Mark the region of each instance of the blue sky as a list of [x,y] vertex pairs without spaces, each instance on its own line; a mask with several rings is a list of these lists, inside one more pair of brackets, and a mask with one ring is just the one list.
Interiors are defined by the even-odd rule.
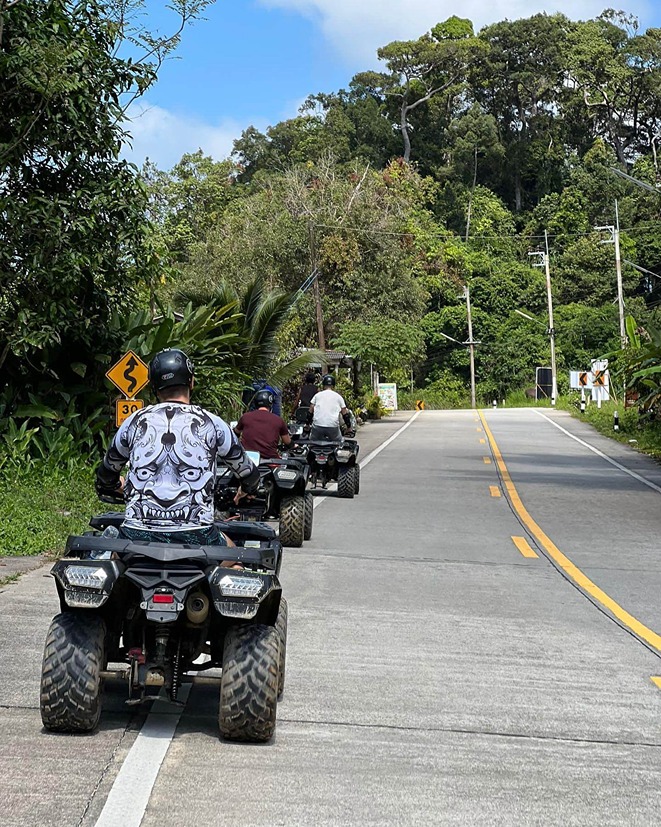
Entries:
[[[162,66],[158,82],[132,110],[133,149],[126,154],[139,165],[147,155],[162,168],[169,168],[186,152],[200,148],[218,159],[228,156],[234,139],[251,123],[261,129],[282,119],[295,116],[299,106],[309,94],[346,87],[355,72],[376,66],[376,48],[392,40],[416,37],[455,12],[472,19],[477,27],[505,18],[514,19],[542,11],[563,11],[574,19],[596,16],[604,7],[622,5],[604,0],[556,0],[552,3],[533,0],[464,0],[460,8],[446,0],[216,0],[201,19],[185,32],[176,58]],[[656,0],[629,0],[625,8],[639,16],[643,26],[661,25],[661,9]],[[171,31],[171,16],[157,0],[150,0],[150,24],[166,32]]]

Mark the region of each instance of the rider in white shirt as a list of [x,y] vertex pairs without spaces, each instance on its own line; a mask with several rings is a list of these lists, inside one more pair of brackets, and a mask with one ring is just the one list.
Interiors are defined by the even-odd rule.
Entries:
[[351,415],[342,396],[332,389],[335,385],[335,377],[329,373],[322,378],[322,391],[318,392],[311,400],[309,418],[312,427],[311,438],[318,440],[336,440],[341,438],[339,419],[341,413],[347,428],[352,429]]

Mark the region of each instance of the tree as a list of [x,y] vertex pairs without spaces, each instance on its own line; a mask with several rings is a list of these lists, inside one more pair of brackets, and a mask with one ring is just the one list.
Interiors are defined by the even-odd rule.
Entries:
[[[0,364],[8,409],[58,390],[62,396],[85,403],[79,386],[98,387],[102,362],[115,343],[106,323],[117,309],[144,301],[160,275],[161,265],[146,216],[147,194],[135,168],[118,157],[128,135],[123,124],[127,106],[155,80],[157,69],[179,42],[180,33],[209,0],[174,0],[173,8],[179,19],[174,35],[153,36],[139,22],[142,0],[120,0],[108,4],[70,0],[0,0],[0,98],[3,116],[0,122]],[[123,54],[130,39],[132,57]]]
[[377,53],[380,60],[385,61],[388,70],[384,73],[366,72],[355,75],[353,83],[372,90],[376,93],[397,102],[399,116],[398,120],[403,142],[403,158],[408,163],[411,156],[411,146],[409,116],[413,111],[439,94],[444,93],[461,84],[468,68],[486,47],[474,37],[471,21],[453,16],[443,23],[438,24],[427,34],[414,41],[395,41],[379,49]]

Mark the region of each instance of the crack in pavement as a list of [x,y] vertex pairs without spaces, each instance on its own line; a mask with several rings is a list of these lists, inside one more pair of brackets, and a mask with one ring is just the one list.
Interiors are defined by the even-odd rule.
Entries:
[[355,723],[343,721],[331,721],[307,719],[291,719],[278,716],[278,724],[286,723],[321,726],[395,731],[414,732],[436,732],[441,733],[482,736],[500,738],[544,741],[564,743],[589,744],[611,746],[626,746],[650,748],[661,748],[661,742],[655,742],[576,737],[535,734],[453,727],[410,726],[391,724],[377,724]]
[[92,803],[104,780],[108,773],[111,766],[114,762],[118,751],[121,746],[135,719],[135,713],[127,723],[122,732],[105,765],[102,769],[95,785],[90,794],[88,799],[83,808],[82,814],[75,827],[81,827],[86,818]]

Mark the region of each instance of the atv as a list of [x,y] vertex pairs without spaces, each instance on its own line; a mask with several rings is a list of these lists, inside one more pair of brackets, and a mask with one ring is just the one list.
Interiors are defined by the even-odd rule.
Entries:
[[357,461],[359,450],[359,445],[355,439],[342,436],[339,440],[316,440],[309,437],[296,437],[295,450],[299,456],[305,456],[310,469],[310,481],[313,487],[320,486],[325,489],[330,482],[336,481],[338,494],[341,498],[351,498],[359,494],[360,486],[360,468]]
[[313,498],[311,492],[305,492],[310,469],[304,457],[284,452],[281,458],[260,460],[259,453],[247,452],[260,469],[259,489],[254,497],[241,499],[238,505],[234,502],[239,486],[239,481],[229,468],[220,468],[216,479],[215,496],[216,515],[228,518],[237,516],[244,520],[279,520],[279,538],[283,546],[300,547],[304,541],[312,538],[313,518]]
[[[217,525],[236,543],[236,547],[165,544],[121,538],[122,513],[111,512],[91,518],[92,530],[80,536],[68,536],[65,555],[52,567],[62,611],[54,617],[47,634],[42,667],[40,702],[42,722],[48,731],[78,733],[95,730],[101,713],[104,680],[120,676],[127,682],[129,706],[151,701],[163,692],[175,704],[182,683],[191,682],[211,669],[222,669],[218,717],[221,736],[234,741],[267,742],[275,732],[277,703],[284,690],[287,625],[287,606],[278,577],[282,558],[282,546],[270,526],[236,521]],[[241,565],[241,569],[227,568],[227,560]]]

